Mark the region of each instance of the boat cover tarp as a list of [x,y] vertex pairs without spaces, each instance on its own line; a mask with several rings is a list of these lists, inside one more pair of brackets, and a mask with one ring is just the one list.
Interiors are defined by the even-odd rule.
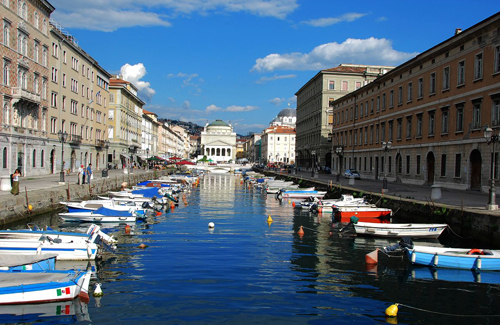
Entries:
[[93,212],[94,214],[98,214],[106,216],[133,216],[133,215],[130,211],[116,210],[111,209],[103,207],[101,207]]
[[[143,181],[145,182],[138,183],[137,186],[146,186],[151,183],[153,182],[151,181]],[[165,183],[161,183],[161,187],[171,187],[171,184]]]
[[150,188],[137,190],[133,190],[132,193],[133,194],[139,194],[143,195],[143,197],[147,198],[151,198],[154,196],[158,197],[162,197],[164,195],[160,195],[158,192],[159,188],[153,187]]
[[36,255],[29,255],[9,254],[0,254],[0,267],[9,267],[25,265],[32,264],[45,260],[56,257],[58,254]]

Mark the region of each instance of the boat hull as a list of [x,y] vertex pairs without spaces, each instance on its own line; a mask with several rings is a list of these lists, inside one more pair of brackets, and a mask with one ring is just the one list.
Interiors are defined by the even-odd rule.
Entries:
[[385,223],[383,224],[359,222],[354,225],[355,230],[358,235],[399,238],[404,237],[419,238],[438,238],[447,227],[447,224],[395,224]]
[[88,295],[88,288],[90,280],[90,272],[61,271],[37,272],[23,271],[25,272],[5,273],[0,274],[0,305],[13,304],[41,303],[73,300],[82,293]]
[[55,243],[48,241],[41,241],[10,239],[5,240],[0,240],[0,254],[42,255],[44,254],[57,255],[56,260],[93,260],[97,257],[98,248],[95,243],[86,243],[82,242],[68,243]]
[[500,270],[500,251],[480,250],[486,252],[486,251],[492,255],[480,255],[470,254],[469,256],[470,249],[451,248],[445,247],[419,246],[415,246],[411,249],[406,249],[406,251],[408,258],[412,264],[440,268],[464,269],[473,270]]

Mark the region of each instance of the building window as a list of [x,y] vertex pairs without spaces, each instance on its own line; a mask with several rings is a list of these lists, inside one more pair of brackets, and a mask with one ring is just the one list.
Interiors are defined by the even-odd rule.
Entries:
[[329,82],[329,90],[335,90],[335,81],[331,80]]
[[342,81],[342,91],[348,91],[348,81]]
[[393,139],[393,122],[392,120],[388,122],[388,128],[389,134],[388,138],[392,143]]
[[446,107],[442,109],[442,113],[441,130],[442,134],[448,134],[449,116],[449,109],[450,108]]
[[385,110],[386,108],[386,95],[384,92],[382,95],[382,110]]
[[381,141],[385,142],[386,140],[386,126],[385,122],[381,122]]
[[10,84],[10,61],[4,59],[3,72],[3,83],[5,86],[9,86]]
[[441,175],[439,176],[444,177],[446,176],[446,154],[442,154],[441,157]]
[[376,109],[377,114],[380,110],[380,96],[377,96]]
[[481,101],[479,100],[473,102],[473,129],[480,129],[481,127]]
[[480,79],[483,77],[483,54],[481,53],[479,53],[475,55],[474,68],[474,78],[475,80]]
[[409,84],[408,82],[407,91],[407,101],[410,102],[412,101],[412,99],[413,85],[411,81]]
[[393,108],[394,104],[394,91],[392,90],[390,90],[389,97],[389,108]]
[[400,118],[398,119],[397,120],[397,132],[396,130],[397,136],[397,140],[401,140],[402,138],[402,119]]
[[499,45],[495,47],[494,68],[494,73],[499,73],[500,71],[500,45]]
[[3,28],[4,26],[3,35],[3,44],[7,47],[11,46],[10,45],[10,30],[11,24],[8,22],[4,20]]
[[418,155],[416,157],[416,174],[419,175],[420,175],[420,171],[421,167],[420,168],[421,162],[421,157],[422,156]]
[[423,98],[423,78],[419,78],[418,81],[418,90],[417,88],[418,93],[419,94],[417,94],[419,99]]
[[373,114],[374,112],[374,99],[372,98],[370,102],[370,114]]
[[410,116],[408,116],[406,120],[406,139],[409,140],[411,139],[412,123],[412,117]]
[[53,92],[51,94],[51,106],[55,108],[57,108],[57,93]]
[[53,134],[57,133],[57,118],[53,117],[51,117],[51,133]]
[[34,149],[32,155],[32,167],[35,168],[36,166],[36,149]]
[[398,91],[398,105],[402,105],[403,101],[403,87],[401,86],[399,86]]
[[454,177],[456,178],[460,178],[461,176],[461,154],[456,154],[455,161],[455,170]]
[[406,157],[406,173],[407,175],[410,174],[410,157],[408,154]]
[[361,88],[361,82],[357,81],[356,83],[355,81],[355,86],[356,90],[360,88]]
[[432,95],[435,94],[436,90],[436,73],[431,73],[430,76],[430,94],[428,95]]
[[493,126],[499,126],[500,124],[500,99],[495,99],[497,100],[493,100],[492,105],[492,122]]
[[416,136],[418,137],[422,137],[423,121],[423,115],[421,114],[417,114]]
[[449,67],[445,67],[443,70],[443,91],[449,90],[450,86],[450,69]]
[[464,128],[464,105],[463,103],[461,104],[457,104],[456,107],[456,132],[463,132]]
[[458,72],[457,70],[458,76],[457,85],[460,86],[465,84],[465,61],[460,61],[458,64]]
[[435,123],[435,111],[431,111],[427,114],[429,114],[429,123],[428,128],[429,126],[428,134],[429,136],[433,136],[434,135]]

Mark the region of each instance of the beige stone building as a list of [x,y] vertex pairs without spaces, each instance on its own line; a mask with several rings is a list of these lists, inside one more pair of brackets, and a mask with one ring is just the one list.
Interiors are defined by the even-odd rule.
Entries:
[[141,146],[143,109],[145,103],[137,96],[137,88],[131,83],[119,78],[111,78],[109,87],[110,91],[109,108],[109,131],[110,151],[112,155],[112,163],[117,164],[120,168],[129,167],[133,164],[139,164],[137,155],[141,154],[140,150]]
[[337,67],[320,71],[296,92],[297,100],[296,125],[297,138],[296,143],[297,164],[303,168],[310,168],[313,163],[322,166],[331,166],[332,162],[331,124],[332,120],[331,107],[333,102],[339,98],[370,83],[378,77],[388,72],[388,71],[394,67],[342,64]]
[[[97,171],[113,161],[109,156],[108,129],[109,73],[102,68],[92,57],[79,47],[76,39],[66,32],[56,23],[51,20],[49,38],[50,42],[49,57],[50,76],[48,94],[50,100],[46,118],[49,122],[48,137],[53,142],[55,147],[50,151],[51,173],[57,172],[60,167],[61,155],[63,153],[64,169],[75,172],[82,163],[86,167],[90,162]],[[67,134],[65,142],[61,142],[60,133]]]
[[17,168],[21,170],[23,176],[39,175],[48,173],[55,168],[49,162],[49,151],[57,142],[52,141],[48,122],[49,110],[49,52],[51,45],[49,34],[50,29],[49,24],[50,15],[55,9],[48,1],[38,0],[26,0],[20,1],[6,0],[0,2],[0,14],[2,29],[0,36],[0,51],[2,63],[0,89],[2,104],[0,130],[0,149],[2,153],[2,160],[0,166],[1,176],[7,176]]
[[489,190],[492,167],[495,166],[493,178],[499,180],[498,159],[498,143],[489,145],[483,134],[487,127],[492,128],[494,136],[498,134],[500,126],[500,12],[463,31],[459,30],[449,38],[381,76],[371,83],[333,102],[333,148],[343,148],[341,155],[336,158],[335,166],[342,170],[348,167],[357,168],[362,177],[376,179],[386,177],[390,180],[410,184],[440,185],[444,187],[485,191]]

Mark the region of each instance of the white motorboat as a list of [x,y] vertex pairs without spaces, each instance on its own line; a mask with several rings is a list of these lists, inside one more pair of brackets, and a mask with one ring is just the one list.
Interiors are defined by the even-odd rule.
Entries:
[[359,235],[363,235],[385,237],[395,237],[400,238],[400,237],[423,238],[438,238],[448,225],[447,224],[401,223],[381,223],[360,222],[353,224],[356,232]]
[[299,189],[295,190],[281,190],[277,193],[276,194],[276,198],[279,199],[304,199],[310,197],[315,197],[322,198],[326,195],[327,191],[319,191],[308,189]]
[[118,222],[135,222],[137,219],[138,211],[128,211],[114,210],[102,207],[94,211],[86,212],[87,211],[82,212],[60,213],[59,215],[64,221],[73,222],[91,222],[95,223]]
[[53,238],[46,236],[42,236],[39,240],[25,239],[0,239],[0,254],[20,254],[24,255],[43,254],[57,254],[56,260],[93,260],[96,258],[98,251],[98,247],[96,243],[90,241],[86,242],[77,241],[67,242],[62,241],[61,238]]
[[365,198],[355,198],[351,195],[343,194],[340,198],[336,199],[320,199],[316,197],[311,197],[307,199],[302,201],[294,207],[308,210],[314,212],[318,211],[325,212],[333,212],[332,205],[339,206],[366,206],[372,205],[366,201]]

